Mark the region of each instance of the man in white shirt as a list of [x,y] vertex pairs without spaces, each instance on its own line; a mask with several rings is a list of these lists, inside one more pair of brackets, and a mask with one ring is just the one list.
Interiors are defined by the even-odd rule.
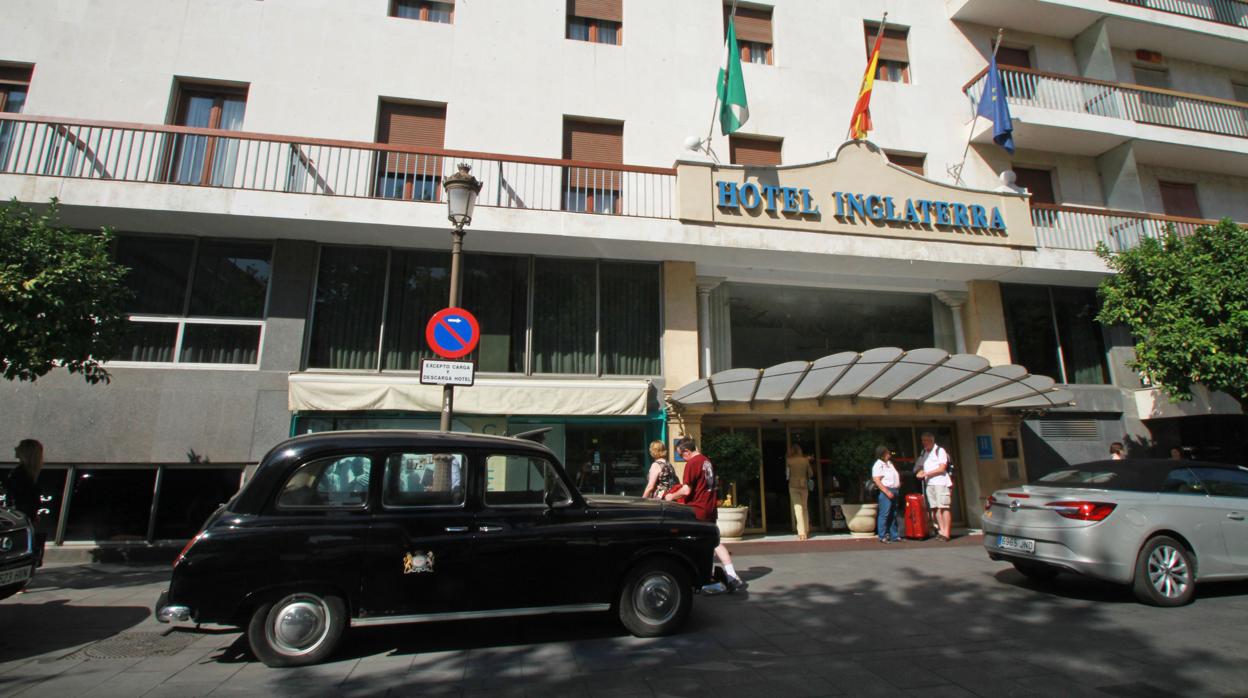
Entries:
[[930,432],[924,432],[921,437],[924,450],[916,462],[922,468],[915,474],[924,481],[928,505],[934,513],[938,530],[938,535],[942,540],[949,541],[951,536],[951,512],[950,508],[952,481],[948,473],[949,458],[947,452],[935,443],[935,436]]

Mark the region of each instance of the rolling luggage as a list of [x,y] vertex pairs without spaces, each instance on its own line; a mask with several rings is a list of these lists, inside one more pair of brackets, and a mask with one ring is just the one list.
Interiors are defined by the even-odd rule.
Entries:
[[904,536],[909,539],[924,540],[931,536],[928,512],[923,494],[908,494],[905,498],[905,509],[904,514],[905,526]]

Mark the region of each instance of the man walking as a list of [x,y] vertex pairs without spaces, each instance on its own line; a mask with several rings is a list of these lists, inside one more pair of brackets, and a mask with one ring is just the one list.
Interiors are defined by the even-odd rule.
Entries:
[[[664,495],[665,501],[672,501],[684,497],[684,503],[694,509],[695,515],[699,521],[715,522],[717,518],[717,485],[712,462],[704,455],[697,451],[695,441],[689,437],[682,437],[675,445],[675,450],[685,462],[684,475],[684,483]],[[713,550],[727,576],[727,587],[730,592],[747,588],[748,584],[737,576],[730,554],[722,542]]]
[[930,432],[924,432],[921,437],[923,451],[916,461],[918,467],[916,474],[925,484],[928,507],[934,512],[939,538],[948,542],[951,537],[951,496],[952,480],[948,474],[949,458],[946,451],[935,443],[935,436]]

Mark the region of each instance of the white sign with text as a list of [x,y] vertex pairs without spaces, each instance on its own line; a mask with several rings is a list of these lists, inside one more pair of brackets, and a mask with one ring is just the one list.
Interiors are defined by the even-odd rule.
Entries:
[[445,385],[470,386],[474,385],[475,366],[473,362],[425,359],[421,364],[420,383],[428,385]]

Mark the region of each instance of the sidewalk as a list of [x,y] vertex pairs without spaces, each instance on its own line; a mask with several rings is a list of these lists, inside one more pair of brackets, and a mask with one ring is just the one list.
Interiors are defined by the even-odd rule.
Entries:
[[963,533],[954,532],[954,538],[947,543],[934,537],[922,541],[905,539],[897,543],[883,544],[873,535],[863,538],[847,533],[824,533],[814,534],[806,541],[800,541],[792,534],[774,536],[748,535],[740,541],[724,541],[730,552],[736,556],[743,556],[763,554],[783,554],[881,550],[886,551],[948,548],[952,547],[983,546],[983,533],[976,528]]

